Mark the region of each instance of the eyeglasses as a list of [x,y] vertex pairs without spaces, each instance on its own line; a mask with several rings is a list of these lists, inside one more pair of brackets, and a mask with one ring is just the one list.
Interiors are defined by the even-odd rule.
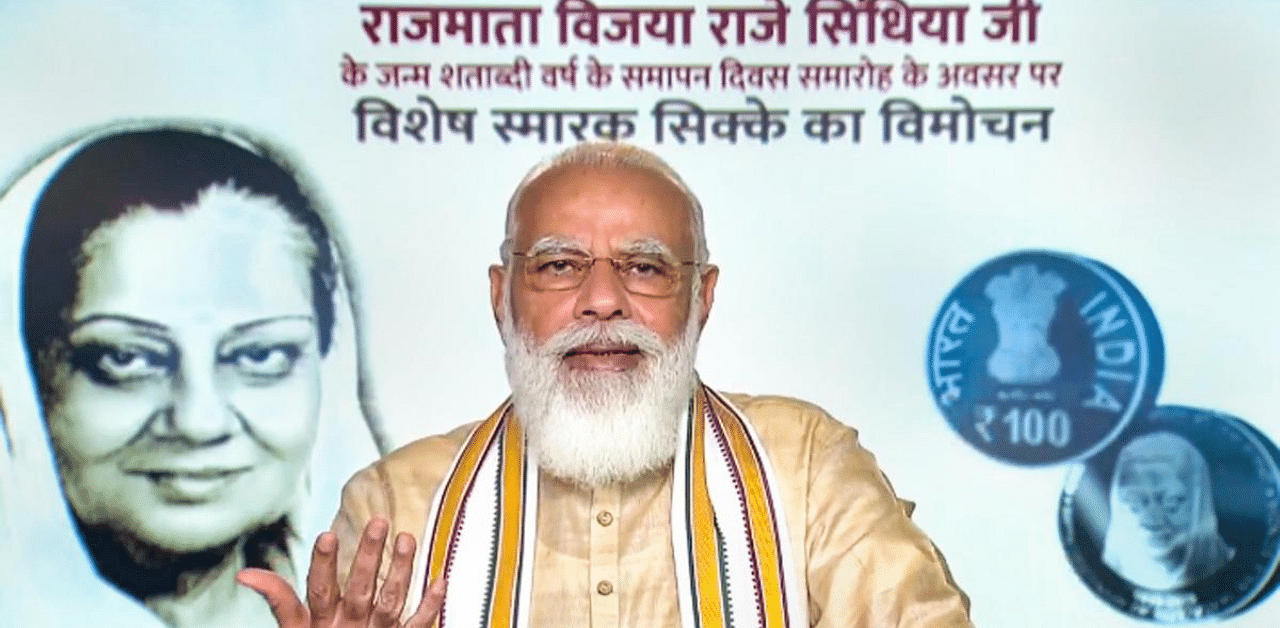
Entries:
[[636,295],[656,297],[668,297],[674,294],[679,283],[681,270],[685,267],[699,265],[698,262],[669,260],[660,255],[638,254],[621,257],[594,257],[578,253],[558,251],[532,255],[524,253],[512,253],[524,261],[523,277],[532,289],[540,291],[563,291],[576,289],[582,285],[598,261],[609,261],[625,290]]

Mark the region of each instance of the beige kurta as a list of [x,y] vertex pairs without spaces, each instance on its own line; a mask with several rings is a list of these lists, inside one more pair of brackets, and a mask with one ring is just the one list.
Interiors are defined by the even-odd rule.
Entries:
[[[790,529],[791,545],[801,579],[798,590],[807,592],[811,625],[836,628],[936,628],[969,627],[966,596],[951,581],[943,561],[926,536],[909,520],[909,509],[893,493],[871,454],[857,443],[857,433],[813,405],[791,398],[730,395],[729,399],[743,412],[759,435],[774,472]],[[531,624],[538,627],[672,627],[680,624],[669,521],[671,474],[670,469],[624,484],[589,491],[541,474]],[[345,574],[364,524],[375,514],[390,520],[393,534],[405,530],[420,540],[434,493],[474,424],[408,444],[355,475],[344,489],[342,505],[332,527],[340,542],[340,573]],[[454,582],[450,586],[470,586],[474,583]]]

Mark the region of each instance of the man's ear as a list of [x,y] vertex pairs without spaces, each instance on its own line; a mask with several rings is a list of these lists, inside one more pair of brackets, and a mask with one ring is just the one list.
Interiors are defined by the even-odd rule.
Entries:
[[702,272],[702,280],[700,293],[694,297],[700,299],[702,308],[701,313],[700,328],[704,328],[708,319],[714,300],[714,295],[715,289],[718,279],[719,271],[718,266],[709,263]]
[[501,329],[502,318],[505,314],[503,305],[503,293],[507,286],[505,268],[502,264],[494,264],[489,267],[489,273],[491,297],[491,305],[495,321]]

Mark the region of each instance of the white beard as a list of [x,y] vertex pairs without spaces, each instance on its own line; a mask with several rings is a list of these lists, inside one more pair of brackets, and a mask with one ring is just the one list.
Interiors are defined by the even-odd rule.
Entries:
[[[512,402],[540,468],[554,476],[590,488],[629,480],[665,466],[672,460],[677,448],[680,423],[685,419],[697,379],[694,367],[699,328],[697,312],[692,312],[680,338],[667,347],[654,332],[630,320],[569,326],[538,347],[530,336],[515,330],[509,306],[500,328],[506,348],[506,367],[512,391]],[[563,362],[566,352],[589,343],[627,343],[639,347],[643,358],[636,368],[623,372],[570,370]]]

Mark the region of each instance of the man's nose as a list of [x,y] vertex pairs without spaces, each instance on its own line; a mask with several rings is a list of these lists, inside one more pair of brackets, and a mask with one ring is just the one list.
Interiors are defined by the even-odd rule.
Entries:
[[212,368],[183,369],[180,376],[173,384],[172,402],[154,430],[159,438],[183,441],[192,445],[209,444],[226,439],[236,428],[238,421],[236,415],[219,383],[216,371]]
[[596,258],[578,290],[576,308],[576,316],[580,318],[594,318],[598,320],[630,319],[631,313],[630,294],[625,287],[609,259]]

